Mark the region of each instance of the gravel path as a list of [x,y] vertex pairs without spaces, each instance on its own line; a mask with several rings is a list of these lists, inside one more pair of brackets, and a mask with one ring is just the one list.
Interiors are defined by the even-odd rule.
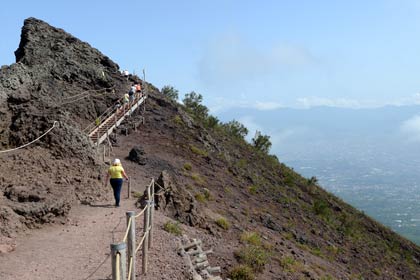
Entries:
[[[90,206],[80,205],[73,207],[69,217],[69,222],[65,225],[49,225],[39,230],[33,231],[29,234],[20,236],[17,240],[18,245],[15,251],[7,254],[0,254],[0,279],[4,280],[21,279],[43,280],[54,279],[84,280],[91,279],[111,279],[111,264],[109,254],[110,243],[122,240],[125,229],[125,212],[134,209],[134,199],[129,200],[123,200],[120,208],[112,208],[112,200]],[[137,273],[143,279],[185,279],[183,259],[176,252],[176,237],[162,230],[162,225],[169,219],[156,211],[155,218],[154,245],[149,256],[149,273],[145,276],[140,275],[141,267],[141,256],[138,254],[137,265]],[[143,222],[137,220],[138,232],[137,239],[139,240]]]

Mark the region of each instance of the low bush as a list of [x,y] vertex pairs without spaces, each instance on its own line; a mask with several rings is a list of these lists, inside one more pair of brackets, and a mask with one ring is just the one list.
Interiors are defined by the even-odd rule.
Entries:
[[180,236],[182,234],[182,230],[179,224],[179,222],[174,223],[170,221],[169,221],[164,224],[164,230],[177,236]]
[[185,163],[183,166],[184,169],[188,171],[191,171],[192,169],[192,165],[189,163]]
[[229,273],[229,278],[233,280],[254,280],[255,278],[253,271],[249,266],[245,265],[241,265],[234,267]]
[[194,154],[206,157],[208,156],[208,152],[204,150],[200,149],[199,148],[194,146],[195,145],[190,145],[190,149]]
[[261,272],[263,271],[265,266],[268,262],[269,260],[269,252],[265,250],[265,249],[259,246],[249,245],[251,246],[246,246],[235,252],[235,255],[239,261],[239,262],[249,266],[250,267],[256,272]]
[[229,229],[230,225],[226,218],[222,217],[218,219],[215,222],[218,226],[225,230]]
[[261,245],[261,239],[258,233],[252,232],[243,232],[240,237],[241,242],[247,243],[249,244],[258,246]]

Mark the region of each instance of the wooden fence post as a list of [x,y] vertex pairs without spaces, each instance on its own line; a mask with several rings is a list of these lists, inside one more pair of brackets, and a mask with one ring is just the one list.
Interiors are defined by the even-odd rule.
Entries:
[[149,195],[150,207],[149,211],[150,219],[150,228],[148,241],[148,245],[149,249],[150,249],[153,243],[153,223],[154,205],[154,178],[152,178],[151,187],[151,191],[149,188],[148,197]]
[[[123,279],[125,279],[126,275],[126,243],[114,243],[116,244],[111,244],[111,251],[112,273],[112,280]],[[117,263],[117,255],[119,255],[119,263]],[[117,275],[118,271],[120,275],[118,277]]]
[[103,145],[103,162],[105,162],[106,156],[106,147],[107,146]]
[[132,265],[131,270],[131,276],[129,280],[136,280],[136,250],[135,223],[135,212],[133,211],[127,211],[126,214],[127,221],[127,225],[129,225],[131,218],[131,222],[130,227],[128,233],[127,245],[128,249],[128,254],[127,252],[128,258],[128,264],[130,264],[130,258],[132,259],[131,262]]
[[128,188],[127,198],[129,199],[131,195],[131,181],[130,176],[127,183],[128,183],[128,187],[127,190]]
[[144,234],[145,236],[143,244],[142,243],[143,249],[142,261],[143,265],[143,274],[146,274],[148,269],[148,250],[149,224],[149,218],[150,204],[150,200],[147,200],[147,204],[146,209],[144,215]]

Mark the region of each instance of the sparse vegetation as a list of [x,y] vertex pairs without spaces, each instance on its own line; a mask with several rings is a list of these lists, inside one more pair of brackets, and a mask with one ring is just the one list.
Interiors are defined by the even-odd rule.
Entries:
[[248,187],[249,192],[252,194],[256,194],[258,189],[258,186],[254,185],[252,185]]
[[240,250],[235,252],[235,255],[239,262],[249,266],[250,267],[256,272],[262,272],[269,259],[269,253],[263,248],[259,246],[250,245],[248,246],[242,247]]
[[133,197],[138,199],[139,198],[142,196],[142,193],[137,191],[132,191],[132,193]]
[[268,154],[269,151],[272,145],[272,144],[270,141],[270,136],[266,135],[262,135],[258,130],[252,140],[252,145],[258,150],[266,154]]
[[230,135],[234,137],[241,138],[243,139],[248,133],[248,130],[244,125],[239,122],[235,120],[233,120],[229,122],[222,125],[222,126],[229,136]]
[[255,278],[252,268],[246,265],[241,265],[234,267],[229,273],[229,278],[233,280],[254,280]]
[[295,271],[294,267],[296,263],[296,260],[291,256],[286,256],[282,258],[279,261],[280,266],[287,272],[293,272]]
[[166,96],[172,100],[177,101],[178,99],[178,93],[179,93],[177,89],[176,90],[173,86],[167,85],[161,89],[161,93]]
[[179,222],[173,222],[169,221],[165,223],[163,229],[164,227],[164,230],[177,236],[180,236],[182,234],[182,230],[179,224]]
[[191,177],[198,185],[204,185],[205,183],[205,181],[201,175],[197,173],[193,173],[192,172]]
[[226,218],[222,217],[220,218],[218,218],[215,222],[218,226],[225,230],[228,230],[230,228],[230,224]]
[[243,242],[247,243],[251,245],[260,246],[262,242],[261,243],[261,239],[258,233],[252,232],[243,232],[240,237],[241,242]]
[[191,163],[184,163],[183,168],[188,171],[191,171],[192,170],[192,166]]
[[213,197],[209,189],[205,188],[203,190],[203,194],[206,200],[209,201],[213,199]]
[[206,199],[205,196],[201,193],[196,193],[198,194],[194,194],[196,195],[194,196],[197,201],[203,203],[207,200]]
[[207,157],[208,156],[208,152],[204,150],[200,149],[197,147],[193,145],[190,145],[190,149],[194,154],[199,155],[205,157]]
[[173,119],[173,121],[175,124],[180,126],[184,124],[184,123],[179,115],[176,115]]
[[203,98],[201,94],[197,94],[197,93],[193,91],[187,94],[186,94],[183,100],[183,103],[187,112],[188,112],[197,119],[201,120],[205,120],[207,118],[208,114],[208,108],[205,106],[201,104],[203,100]]
[[204,120],[204,125],[206,128],[210,128],[212,129],[218,126],[219,125],[219,121],[217,117],[210,115]]
[[330,214],[330,209],[327,203],[323,200],[316,200],[313,206],[313,210],[316,215],[321,215],[319,216],[325,217],[327,218]]

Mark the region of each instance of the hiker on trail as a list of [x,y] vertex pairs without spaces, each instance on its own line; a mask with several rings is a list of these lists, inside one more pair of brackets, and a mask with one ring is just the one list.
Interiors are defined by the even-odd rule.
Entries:
[[120,100],[118,100],[115,105],[116,112],[118,113],[121,107],[121,103]]
[[128,108],[129,98],[129,94],[125,93],[127,94],[124,94],[122,101],[123,101],[123,104],[122,108],[124,109],[124,113],[127,106]]
[[124,77],[128,77],[129,75],[129,74],[128,70],[123,70],[122,73]]
[[120,206],[120,195],[123,183],[123,178],[124,178],[128,181],[129,179],[123,168],[119,159],[114,159],[112,165],[108,170],[106,177],[105,184],[105,186],[109,178],[110,178],[110,183],[113,189],[114,196],[115,200],[115,206],[118,207]]
[[136,92],[136,86],[133,84],[130,89],[128,95],[129,93],[129,100],[131,104],[134,100],[134,96]]
[[140,83],[135,85],[136,89],[136,92],[140,93],[141,91],[141,84]]

